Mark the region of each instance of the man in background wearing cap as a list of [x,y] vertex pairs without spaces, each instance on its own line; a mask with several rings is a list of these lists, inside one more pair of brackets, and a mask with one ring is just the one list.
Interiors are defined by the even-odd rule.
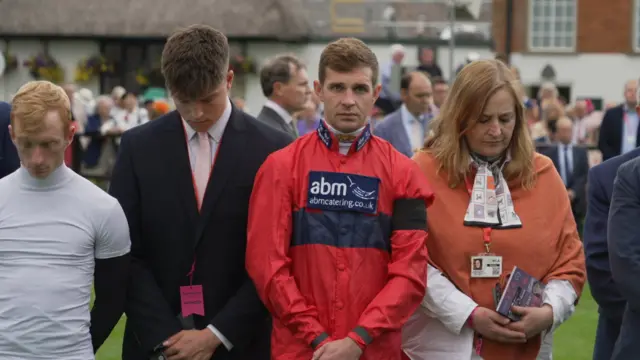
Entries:
[[0,178],[3,178],[16,170],[20,167],[20,163],[16,149],[10,137],[8,127],[10,123],[10,119],[11,105],[5,102],[0,102]]

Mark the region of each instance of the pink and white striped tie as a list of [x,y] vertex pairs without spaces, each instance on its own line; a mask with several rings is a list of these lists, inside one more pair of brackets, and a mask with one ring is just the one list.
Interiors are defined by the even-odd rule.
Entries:
[[195,179],[198,204],[199,209],[201,207],[208,182],[212,164],[210,139],[207,132],[197,132],[198,140],[198,144],[195,161],[194,177]]

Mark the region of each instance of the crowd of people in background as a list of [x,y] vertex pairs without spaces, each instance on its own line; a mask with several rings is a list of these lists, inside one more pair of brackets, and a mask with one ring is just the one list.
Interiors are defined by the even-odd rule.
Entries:
[[[421,48],[419,57],[420,63],[414,70],[403,66],[405,51],[403,45],[395,44],[390,47],[391,60],[381,65],[380,75],[382,88],[380,96],[369,115],[371,125],[379,135],[394,143],[399,150],[410,157],[428,132],[429,124],[437,115],[448,94],[450,83],[435,60],[433,49]],[[114,162],[118,143],[117,139],[124,131],[162,116],[175,108],[171,98],[145,98],[120,86],[114,87],[109,95],[94,96],[90,90],[69,83],[63,87],[72,101],[72,110],[81,148],[76,162],[87,176],[109,175]],[[531,94],[522,86],[522,102],[531,136],[541,150],[558,143],[587,148],[588,164],[592,166],[619,153],[620,146],[608,135],[611,126],[600,126],[604,122],[619,122],[621,106],[614,102],[607,102],[602,110],[596,110],[591,100],[577,99],[572,103],[560,95],[556,85],[548,81],[541,85],[537,94]],[[260,82],[267,101],[257,117],[273,124],[296,137],[316,130],[324,114],[323,104],[310,89],[306,67],[302,60],[291,54],[283,54],[270,59],[266,59],[260,73]],[[624,91],[624,109],[634,109],[637,81],[628,81]],[[245,99],[238,97],[231,99],[240,110],[245,108]],[[457,72],[465,65],[479,58],[478,54],[470,53]],[[509,66],[516,78],[520,80],[519,71],[515,66]],[[73,163],[70,149],[66,157],[69,167]],[[378,129],[378,125],[385,119],[390,119]],[[496,58],[507,62],[500,54]],[[290,72],[290,67],[302,70]],[[417,122],[412,124],[409,118],[415,118]],[[570,139],[566,135],[567,131],[571,132]],[[631,122],[636,118],[631,114]],[[604,140],[599,138],[604,132]]]

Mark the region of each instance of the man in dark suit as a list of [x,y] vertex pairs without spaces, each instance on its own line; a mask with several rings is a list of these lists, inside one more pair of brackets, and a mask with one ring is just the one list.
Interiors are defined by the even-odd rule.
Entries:
[[639,117],[636,110],[637,102],[637,94],[638,84],[635,79],[626,83],[624,93],[625,103],[607,110],[604,115],[599,131],[598,146],[602,154],[604,160],[626,153],[640,145],[640,134]]
[[257,119],[279,130],[286,132],[294,138],[299,136],[296,124],[292,116],[297,112],[303,110],[307,101],[310,97],[311,91],[309,85],[308,75],[305,66],[299,59],[292,55],[279,55],[271,60],[261,69],[260,76],[261,85],[264,96],[269,98],[258,115]]
[[587,277],[592,295],[599,307],[599,315],[593,359],[598,360],[609,360],[619,333],[623,314],[626,303],[612,278],[607,245],[607,224],[614,181],[618,168],[624,163],[640,155],[640,147],[627,153],[614,157],[589,169],[587,191],[587,209],[584,228],[584,248],[586,261]]
[[256,172],[269,154],[289,144],[289,136],[267,126],[233,106],[228,96],[234,73],[228,69],[229,48],[226,36],[209,26],[194,25],[176,32],[168,40],[162,53],[162,71],[178,110],[123,133],[120,150],[113,173],[110,193],[121,202],[129,223],[132,242],[132,260],[128,299],[126,308],[127,322],[123,344],[123,360],[156,359],[163,355],[171,359],[220,360],[269,360],[270,326],[267,313],[245,271],[246,232],[249,200]]
[[14,144],[11,139],[8,127],[10,124],[11,105],[5,102],[0,102],[0,178],[9,175],[20,167],[20,162],[17,151]]
[[587,148],[572,145],[573,127],[572,121],[566,117],[562,117],[557,122],[554,137],[557,141],[556,146],[550,146],[541,152],[551,158],[556,168],[560,174],[567,190],[568,195],[571,200],[572,210],[578,224],[585,213],[586,203],[586,188],[589,165]]
[[612,360],[636,360],[640,351],[640,281],[640,228],[640,167],[640,158],[635,158],[620,166],[615,179],[609,216],[607,237],[612,276],[622,296],[627,302],[623,317],[619,335],[613,351]]

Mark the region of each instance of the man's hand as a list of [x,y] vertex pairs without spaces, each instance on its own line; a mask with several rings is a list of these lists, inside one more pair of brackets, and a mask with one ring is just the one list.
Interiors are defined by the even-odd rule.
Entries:
[[478,307],[473,314],[472,322],[474,330],[485,337],[492,340],[505,343],[526,343],[526,337],[524,331],[512,329],[508,327],[511,321],[507,318],[490,309],[482,307]]
[[349,337],[343,339],[329,342],[325,344],[314,352],[312,360],[355,360],[359,359],[362,353],[361,348]]
[[551,306],[546,304],[541,307],[520,307],[516,306],[512,307],[512,312],[521,316],[521,320],[510,324],[506,327],[512,330],[525,333],[527,338],[533,337],[550,328],[553,324],[553,310]]
[[567,189],[567,191],[570,201],[573,201],[575,198],[575,192],[571,189]]
[[169,360],[209,360],[212,356],[214,352],[221,342],[208,328],[201,330],[184,330],[174,335],[163,343],[166,349],[164,352]]

